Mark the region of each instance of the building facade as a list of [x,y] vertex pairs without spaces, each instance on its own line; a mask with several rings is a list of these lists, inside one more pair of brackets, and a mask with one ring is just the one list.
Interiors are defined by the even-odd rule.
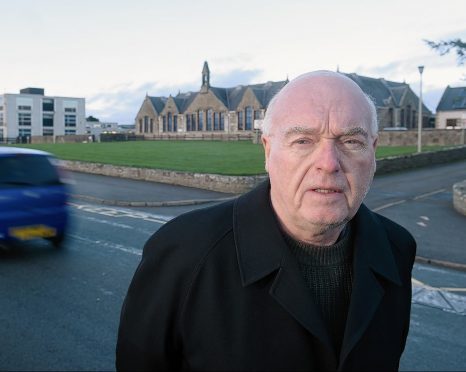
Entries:
[[239,86],[230,88],[211,87],[210,82],[210,71],[206,61],[202,71],[201,90],[197,92],[180,93],[175,96],[163,97],[146,96],[139,110],[135,120],[135,134],[152,135],[167,134],[206,133],[224,133],[231,134],[253,132],[254,125],[259,126],[264,116],[266,108],[271,99],[289,80],[259,84]]
[[[374,78],[358,75],[354,73],[347,74],[343,74],[353,80],[363,90],[365,94],[372,98],[376,106],[380,130],[387,128],[402,128],[413,129],[418,127],[418,117],[419,97],[415,94],[407,83],[389,81],[382,78]],[[433,124],[433,114],[423,103],[422,108],[422,126],[426,128]]]
[[[211,87],[210,82],[210,69],[205,61],[202,72],[201,88],[199,92],[180,93],[175,96],[161,97],[146,96],[139,110],[135,120],[135,128],[136,134],[149,135],[197,133],[201,132],[234,134],[252,132],[255,128],[259,128],[271,98],[287,84],[288,80],[249,85],[242,85],[231,88]],[[409,129],[416,128],[418,123],[417,114],[419,98],[411,89],[408,84],[367,77],[351,73],[345,75],[354,81],[375,103],[377,110],[380,129],[391,127],[403,127]],[[432,121],[433,115],[427,107],[423,104],[423,127],[428,127]]]
[[436,110],[436,128],[442,129],[449,128],[447,129],[466,128],[466,87],[453,87],[447,86],[440,100]]
[[20,94],[6,94],[0,95],[0,139],[23,137],[86,134],[85,121],[85,98],[57,97],[45,96],[43,88],[26,88],[20,90]]

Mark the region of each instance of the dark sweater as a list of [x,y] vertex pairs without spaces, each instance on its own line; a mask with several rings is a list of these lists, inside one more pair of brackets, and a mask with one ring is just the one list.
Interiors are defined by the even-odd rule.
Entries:
[[316,303],[321,310],[322,316],[334,346],[337,356],[339,356],[344,333],[351,295],[352,285],[352,248],[351,229],[349,223],[335,244],[330,246],[317,246],[298,241],[285,234],[285,238],[292,253],[296,258],[306,283],[311,292]]

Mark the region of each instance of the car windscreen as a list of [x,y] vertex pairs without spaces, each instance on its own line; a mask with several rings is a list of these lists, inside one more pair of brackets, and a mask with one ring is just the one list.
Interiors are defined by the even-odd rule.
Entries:
[[59,175],[56,168],[52,164],[47,156],[24,154],[16,154],[4,157],[0,157],[0,187],[9,187],[29,185],[36,186],[51,185],[60,183]]

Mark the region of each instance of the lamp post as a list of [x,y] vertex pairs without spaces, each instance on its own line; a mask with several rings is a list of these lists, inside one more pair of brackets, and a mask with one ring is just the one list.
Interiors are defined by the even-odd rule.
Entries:
[[418,68],[420,75],[420,91],[419,98],[418,119],[418,139],[417,152],[421,154],[422,148],[421,138],[422,132],[422,75],[424,68],[424,66],[418,66]]

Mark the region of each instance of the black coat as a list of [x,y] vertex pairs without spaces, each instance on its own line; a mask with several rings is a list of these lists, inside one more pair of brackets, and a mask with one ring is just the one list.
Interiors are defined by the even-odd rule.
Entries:
[[415,255],[415,241],[405,229],[362,205],[353,220],[354,236],[353,288],[341,356],[337,358],[320,314],[294,258],[290,253],[280,231],[270,203],[268,182],[235,200],[182,215],[163,226],[146,244],[141,262],[136,272],[123,305],[116,354],[116,365],[118,370],[161,369],[211,370],[310,370],[333,369],[355,370],[368,369],[397,369],[405,344],[409,326],[411,298],[411,271]]

